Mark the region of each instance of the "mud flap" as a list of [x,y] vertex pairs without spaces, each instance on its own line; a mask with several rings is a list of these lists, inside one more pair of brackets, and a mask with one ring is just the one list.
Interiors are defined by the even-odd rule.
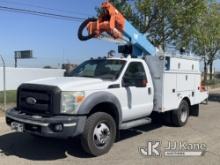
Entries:
[[198,117],[199,115],[199,104],[197,104],[192,106],[191,106],[189,114],[191,116]]
[[208,100],[209,102],[208,98],[204,100],[201,104],[208,105]]

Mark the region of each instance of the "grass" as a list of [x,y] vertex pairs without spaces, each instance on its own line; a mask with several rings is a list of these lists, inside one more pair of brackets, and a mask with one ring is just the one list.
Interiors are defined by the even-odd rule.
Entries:
[[[7,99],[7,103],[15,103],[16,101],[16,91],[7,91],[6,95],[7,97],[6,96]],[[4,102],[4,96],[3,92],[0,92],[0,104],[3,104]]]

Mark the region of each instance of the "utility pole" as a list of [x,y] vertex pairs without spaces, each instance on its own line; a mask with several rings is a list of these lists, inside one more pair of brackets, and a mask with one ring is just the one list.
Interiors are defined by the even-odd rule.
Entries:
[[6,111],[6,98],[7,100],[6,95],[6,67],[5,62],[2,56],[3,55],[0,55],[1,61],[2,59],[3,67],[3,87],[4,95],[3,93],[4,97],[4,111]]

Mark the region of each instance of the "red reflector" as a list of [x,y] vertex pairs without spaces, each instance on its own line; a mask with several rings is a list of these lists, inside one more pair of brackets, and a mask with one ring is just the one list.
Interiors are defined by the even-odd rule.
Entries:
[[197,88],[201,91],[199,92],[202,92],[207,91],[206,87],[204,83],[201,83],[200,87]]

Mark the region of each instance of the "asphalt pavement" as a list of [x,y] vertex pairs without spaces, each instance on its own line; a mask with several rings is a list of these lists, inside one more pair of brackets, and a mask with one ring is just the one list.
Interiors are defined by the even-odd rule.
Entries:
[[[214,165],[219,165],[220,159],[220,94],[217,92],[215,96],[211,97],[208,105],[200,105],[200,115],[198,118],[194,117],[190,117],[186,126],[180,128],[164,125],[160,123],[155,123],[139,127],[129,130],[121,132],[121,140],[114,144],[114,145],[110,152],[100,157],[92,157],[83,152],[78,139],[70,139],[66,140],[38,138],[29,135],[13,132],[5,123],[3,118],[0,119],[0,165],[59,165],[82,165],[103,165],[115,165],[119,164],[126,165],[148,165],[153,164],[169,165],[196,164],[205,165],[209,164]],[[169,144],[170,141],[174,146],[175,142],[178,144],[183,143],[188,144],[203,144],[206,148],[202,156],[164,156],[165,149]],[[159,150],[159,156],[145,154],[139,149],[143,149],[149,154],[147,146],[150,142],[156,142],[154,141],[160,142],[159,147],[155,149]]]

